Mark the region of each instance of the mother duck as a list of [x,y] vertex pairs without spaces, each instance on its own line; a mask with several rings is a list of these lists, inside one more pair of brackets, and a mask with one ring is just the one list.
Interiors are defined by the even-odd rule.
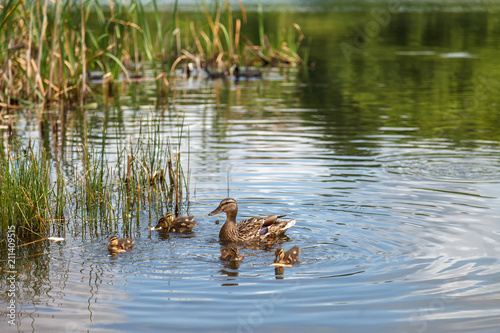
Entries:
[[232,198],[227,198],[222,200],[217,208],[208,215],[212,216],[221,212],[226,212],[227,218],[219,233],[219,239],[226,241],[230,241],[240,243],[245,243],[259,241],[267,241],[267,240],[282,234],[289,228],[295,225],[295,220],[293,219],[285,221],[276,219],[286,216],[284,215],[269,215],[266,217],[254,217],[243,220],[236,224],[236,219],[238,208],[236,201]]

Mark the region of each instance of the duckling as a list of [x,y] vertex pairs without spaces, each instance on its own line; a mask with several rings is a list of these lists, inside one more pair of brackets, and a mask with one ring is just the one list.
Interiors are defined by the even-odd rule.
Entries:
[[207,74],[209,79],[226,79],[226,78],[228,75],[229,74],[227,70],[225,70],[221,72],[211,72],[206,68],[204,68],[204,70]]
[[114,235],[110,237],[108,242],[106,246],[110,252],[125,252],[125,251],[133,248],[134,240],[135,239],[125,238],[118,239],[118,237]]
[[249,79],[252,78],[262,78],[262,72],[257,70],[252,71],[248,70],[245,72],[240,72],[239,66],[237,65],[235,65],[232,67],[233,71],[233,75],[237,81],[238,80],[241,78]]
[[282,247],[278,247],[275,252],[275,258],[274,263],[277,264],[282,264],[286,266],[284,267],[291,267],[290,265],[298,261],[300,259],[298,259],[300,252],[300,247],[296,245],[290,249],[285,251]]
[[245,243],[259,241],[267,241],[283,234],[289,228],[295,225],[295,220],[277,220],[286,215],[269,215],[266,217],[256,217],[245,219],[236,224],[236,219],[238,208],[236,201],[232,198],[227,198],[222,200],[217,208],[208,215],[211,216],[222,212],[226,212],[227,218],[219,233],[219,238],[224,241],[229,241],[239,243]]
[[169,212],[165,216],[160,218],[155,228],[151,228],[154,230],[162,230],[167,232],[171,232],[182,233],[190,231],[198,224],[194,220],[194,216],[180,217],[174,218],[173,213]]
[[221,258],[222,260],[229,261],[240,261],[245,257],[240,254],[238,247],[235,245],[231,244],[220,248]]

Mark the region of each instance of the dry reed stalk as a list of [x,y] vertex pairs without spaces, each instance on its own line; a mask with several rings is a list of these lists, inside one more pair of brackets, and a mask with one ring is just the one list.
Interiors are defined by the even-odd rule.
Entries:
[[[32,68],[30,64],[31,55],[32,51],[32,33],[28,34],[28,49],[26,53],[26,58],[25,60],[27,65],[26,72],[27,79],[30,80],[32,76],[31,74],[31,70]],[[32,30],[33,24],[33,14],[34,6],[31,6],[30,10],[30,14],[29,31],[34,31]],[[31,85],[27,83],[26,88],[26,95],[29,96],[31,95]]]
[[[217,11],[215,20],[212,20],[212,19],[206,6],[204,2],[202,2],[202,4],[206,19],[212,32],[213,37],[213,41],[210,41],[210,39],[205,34],[206,38],[202,35],[205,39],[209,41],[213,48],[213,44],[214,45],[218,48],[220,54],[221,53],[223,52],[223,48],[219,37],[220,17],[221,13],[221,7],[219,6],[217,7]],[[212,56],[215,57],[216,50],[212,50]]]
[[242,20],[238,19],[236,21],[236,30],[234,44],[234,49],[237,50],[238,50],[240,37],[241,25],[241,21]]
[[177,57],[175,61],[173,63],[170,70],[171,72],[175,71],[177,65],[183,60],[188,59],[188,56],[184,55]]
[[274,54],[273,49],[271,46],[268,38],[267,35],[264,35],[263,38],[265,47],[266,47],[268,53],[272,60],[274,58]]
[[47,22],[47,9],[49,0],[45,0],[43,10],[42,9],[43,16],[42,27],[41,32],[39,38],[40,38],[38,50],[38,57],[36,65],[36,72],[35,87],[40,86],[38,87],[42,92],[42,96],[46,95],[44,90],[45,90],[43,86],[43,79],[42,81],[40,70],[41,72],[41,62],[43,54],[43,43],[46,38],[46,31],[48,23]]
[[127,179],[130,183],[131,175],[131,158],[130,154],[127,154]]
[[80,99],[80,107],[83,107],[84,103],[86,88],[87,71],[86,56],[85,30],[85,21],[84,4],[84,0],[80,0],[81,20],[81,44],[82,72],[82,83]]
[[191,32],[193,37],[199,53],[200,55],[200,56],[204,57],[204,52],[197,34],[196,33],[194,23],[193,21],[190,22],[190,26]]
[[173,187],[172,191],[173,190],[175,194],[175,212],[176,216],[178,214],[179,204],[179,198],[178,183],[177,179],[178,179],[176,172],[172,164],[172,158],[173,157],[169,158],[167,162],[168,170],[169,173],[170,187],[174,186]]
[[305,37],[305,36],[302,31],[300,27],[297,23],[293,23],[293,27],[299,32],[299,40],[297,42],[297,50],[299,45],[300,47],[300,45],[302,41]]
[[39,87],[38,88],[42,96],[46,95],[45,94],[45,89],[43,85],[43,81],[42,79],[40,74],[39,76],[39,68],[35,62],[35,61],[32,57],[31,60],[31,66],[33,67],[36,74],[35,79],[36,77],[35,83],[35,87]]
[[51,50],[49,75],[48,84],[47,94],[45,97],[48,99],[52,98],[51,97],[52,88],[54,71],[55,64],[54,63],[54,58],[56,51],[56,45],[60,44],[56,43],[57,39],[58,29],[60,14],[60,1],[56,1],[56,13],[54,25],[54,28],[52,32],[52,43]]
[[175,13],[176,17],[175,22],[176,26],[175,31],[177,31],[176,35],[177,51],[177,56],[181,51],[181,45],[180,34],[179,21],[179,17],[178,12]]
[[[226,1],[224,6],[225,8],[224,9],[227,13],[227,21],[228,27],[229,33],[228,31],[229,36],[234,36],[234,28],[232,14],[230,3],[229,1]],[[229,38],[225,37],[229,40],[225,41],[229,43],[229,48],[228,53],[229,51],[228,58],[232,59],[235,54],[234,42]]]
[[238,0],[238,2],[240,7],[241,13],[242,11],[243,23],[247,24],[245,23],[247,23],[247,18],[246,11],[244,5],[241,0]]
[[247,50],[248,50],[253,54],[259,58],[265,63],[263,64],[267,64],[271,63],[271,59],[262,53],[261,49],[253,44],[250,40],[243,35],[241,35],[242,40],[243,39],[247,46]]
[[[7,71],[8,89],[9,93],[7,101],[7,104],[10,105],[11,103],[11,96],[13,96],[14,92],[14,87],[12,71],[12,64],[11,57],[9,57],[7,64]],[[14,42],[12,41],[10,41],[9,44],[9,49],[11,46],[10,44]]]

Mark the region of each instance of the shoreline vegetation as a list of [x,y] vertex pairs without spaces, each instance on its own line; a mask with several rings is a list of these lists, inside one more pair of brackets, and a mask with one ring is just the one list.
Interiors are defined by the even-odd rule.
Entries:
[[[4,236],[9,226],[16,225],[16,235],[21,238],[42,237],[50,234],[62,236],[72,221],[72,228],[98,235],[121,230],[128,235],[138,224],[140,216],[149,213],[149,221],[168,210],[179,214],[180,206],[188,200],[189,170],[185,174],[181,165],[181,156],[168,141],[161,141],[159,128],[144,128],[148,138],[122,144],[116,151],[117,160],[110,164],[105,141],[97,151],[87,141],[87,125],[83,124],[76,164],[71,170],[62,166],[64,160],[44,142],[21,142],[13,132],[14,112],[19,109],[36,109],[42,130],[47,117],[54,120],[51,130],[58,131],[58,118],[62,132],[67,111],[75,111],[84,118],[89,101],[119,93],[118,83],[153,81],[158,96],[163,99],[170,91],[172,79],[191,64],[198,72],[228,70],[234,65],[249,67],[280,66],[296,66],[307,61],[307,48],[299,55],[304,36],[297,23],[269,37],[265,32],[262,8],[258,7],[258,34],[254,30],[253,41],[243,33],[248,14],[240,0],[235,12],[228,1],[207,4],[202,0],[196,12],[188,14],[179,12],[177,0],[171,12],[160,12],[156,0],[144,6],[140,0],[102,2],[96,1],[5,0],[0,7],[0,119],[7,134],[0,144],[0,233]],[[183,138],[179,132],[178,142]]]
[[[14,139],[3,140],[0,147],[0,231],[4,235],[10,226],[14,225],[19,238],[42,237],[49,234],[63,236],[70,221],[74,222],[72,227],[79,232],[87,232],[93,235],[107,234],[121,229],[126,234],[130,234],[139,224],[140,217],[149,213],[149,221],[155,220],[167,210],[178,214],[181,206],[187,198],[189,183],[189,175],[185,173],[181,165],[181,154],[172,150],[175,146],[161,136],[159,122],[154,125],[141,126],[140,131],[147,130],[150,136],[146,139],[129,140],[128,147],[117,147],[111,164],[108,152],[109,148],[104,143],[99,150],[84,144],[77,153],[78,157],[74,165],[63,165],[62,159],[54,156],[49,149],[32,142],[24,144]],[[183,136],[179,132],[179,142]]]
[[[265,31],[262,7],[258,7],[258,41],[252,42],[243,32],[247,19],[247,13],[242,2],[238,1],[238,11],[233,11],[229,1],[219,2],[209,6],[202,0],[198,11],[188,16],[179,12],[177,0],[171,12],[160,12],[156,0],[145,6],[138,0],[125,2],[110,0],[107,5],[96,0],[75,2],[67,0],[53,2],[48,0],[31,1],[21,0],[6,0],[1,7],[0,28],[3,32],[0,39],[0,109],[16,109],[22,106],[39,105],[50,108],[56,107],[65,108],[83,106],[87,98],[95,94],[90,83],[92,75],[98,75],[103,84],[111,85],[115,83],[145,80],[155,80],[158,93],[164,93],[170,89],[170,80],[176,69],[184,68],[191,62],[200,73],[203,68],[216,70],[229,69],[234,65],[245,66],[295,66],[307,61],[307,47],[299,57],[299,50],[305,37],[298,24],[273,34],[274,38],[269,38]],[[144,72],[145,66],[151,70],[146,78]]]

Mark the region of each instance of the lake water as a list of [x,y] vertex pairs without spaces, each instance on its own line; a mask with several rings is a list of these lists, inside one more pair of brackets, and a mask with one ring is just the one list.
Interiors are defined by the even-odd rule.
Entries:
[[[291,22],[299,23],[311,44],[309,69],[266,69],[262,80],[217,82],[195,77],[176,80],[167,110],[157,112],[154,88],[138,84],[113,107],[98,106],[84,117],[69,112],[65,150],[68,165],[75,163],[81,121],[89,122],[89,140],[97,146],[103,143],[103,123],[107,126],[106,143],[111,154],[115,143],[125,144],[139,136],[138,123],[162,122],[162,134],[175,142],[181,125],[185,131],[181,146],[184,167],[190,169],[190,195],[182,211],[196,216],[198,223],[192,234],[163,236],[148,230],[149,216],[145,210],[134,230],[135,249],[110,257],[105,246],[109,233],[91,237],[83,232],[66,232],[66,241],[59,243],[34,243],[24,255],[46,254],[26,258],[15,276],[18,308],[17,326],[9,326],[5,314],[0,321],[0,331],[133,332],[144,331],[205,332],[497,332],[500,327],[500,79],[499,67],[500,17],[496,2],[455,5],[435,1],[420,6],[404,1],[395,9],[382,2],[367,1],[348,6],[345,2],[331,2],[332,6],[318,12],[300,4],[300,11],[265,12],[268,31]],[[280,272],[271,267],[275,245],[259,249],[241,247],[245,259],[238,264],[220,261],[218,234],[225,215],[207,216],[224,197],[234,197],[239,205],[239,218],[283,213],[297,221],[283,242],[285,248],[301,246],[301,262]],[[19,114],[15,132],[24,139],[41,137],[36,117],[28,111]],[[2,313],[7,314],[9,275],[2,261]]]

